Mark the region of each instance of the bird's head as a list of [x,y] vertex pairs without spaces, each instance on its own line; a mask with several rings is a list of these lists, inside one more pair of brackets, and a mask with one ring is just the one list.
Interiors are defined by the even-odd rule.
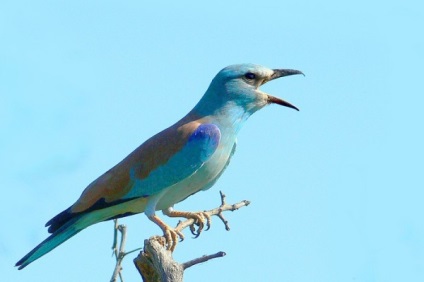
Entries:
[[213,110],[233,111],[235,107],[241,110],[235,112],[242,112],[247,117],[263,107],[273,103],[292,108],[298,110],[298,108],[286,101],[261,91],[259,87],[267,82],[281,77],[303,73],[299,71],[290,69],[270,69],[259,65],[251,64],[240,64],[229,66],[223,69],[215,76],[203,98],[199,103],[197,107],[207,107]]

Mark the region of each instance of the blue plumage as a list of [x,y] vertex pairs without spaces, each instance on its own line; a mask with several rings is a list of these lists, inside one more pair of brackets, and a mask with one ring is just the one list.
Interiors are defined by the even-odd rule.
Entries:
[[78,200],[66,210],[51,219],[46,225],[52,234],[15,264],[21,269],[42,256],[90,225],[106,220],[144,212],[148,218],[157,224],[164,233],[168,249],[173,251],[181,234],[166,224],[156,215],[155,211],[162,210],[169,216],[179,216],[195,219],[197,225],[203,226],[202,213],[178,212],[173,210],[173,205],[200,191],[209,189],[223,173],[235,151],[237,134],[247,119],[258,110],[272,103],[296,109],[296,107],[281,99],[258,90],[260,86],[271,80],[288,75],[301,74],[299,71],[286,69],[272,69],[252,64],[242,64],[226,67],[215,76],[205,94],[191,111],[178,122],[147,140],[119,163],[91,183],[83,192]]
[[139,179],[136,175],[137,165],[130,170],[130,175],[133,185],[129,193],[124,196],[124,199],[130,199],[138,197],[144,197],[153,195],[174,184],[188,177],[199,169],[209,158],[215,151],[219,143],[220,137],[220,131],[218,127],[212,124],[201,124],[193,132],[188,139],[186,145],[163,165],[150,172],[147,178]]

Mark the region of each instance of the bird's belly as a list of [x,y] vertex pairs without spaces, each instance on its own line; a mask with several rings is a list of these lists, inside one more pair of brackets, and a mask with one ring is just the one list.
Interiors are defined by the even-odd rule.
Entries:
[[226,165],[231,155],[231,151],[234,143],[233,141],[231,146],[227,146],[223,145],[218,147],[214,154],[211,157],[205,164],[189,177],[176,184],[169,187],[155,208],[158,210],[163,210],[183,200],[189,196],[203,189],[208,188],[215,182]]

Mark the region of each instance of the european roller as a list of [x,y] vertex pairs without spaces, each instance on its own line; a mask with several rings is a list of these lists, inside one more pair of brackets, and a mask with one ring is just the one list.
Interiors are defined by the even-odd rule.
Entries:
[[200,191],[209,189],[223,173],[235,151],[238,132],[249,117],[258,110],[270,104],[277,104],[298,110],[295,106],[281,99],[261,91],[259,87],[267,82],[281,77],[303,73],[290,69],[270,69],[256,64],[240,64],[226,67],[217,74],[200,100],[188,114],[174,124],[147,140],[120,162],[88,185],[76,202],[47,222],[48,232],[53,233],[15,264],[21,269],[49,252],[85,228],[96,223],[144,212],[146,216],[160,227],[164,234],[167,248],[173,252],[179,238],[183,239],[183,235],[168,225],[156,215],[156,211],[162,210],[165,215],[174,217],[193,218],[200,234],[205,224],[209,225],[209,217],[201,212],[183,212],[172,209],[175,204]]

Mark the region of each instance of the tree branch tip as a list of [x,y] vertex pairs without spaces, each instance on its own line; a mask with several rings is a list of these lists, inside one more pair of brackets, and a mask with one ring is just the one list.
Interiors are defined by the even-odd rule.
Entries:
[[225,252],[221,251],[211,255],[203,255],[203,256],[189,261],[182,264],[182,266],[184,270],[194,265],[205,262],[209,260],[221,257],[223,257],[227,254]]
[[221,251],[216,254],[220,257],[222,257],[226,256],[226,253],[222,251]]

